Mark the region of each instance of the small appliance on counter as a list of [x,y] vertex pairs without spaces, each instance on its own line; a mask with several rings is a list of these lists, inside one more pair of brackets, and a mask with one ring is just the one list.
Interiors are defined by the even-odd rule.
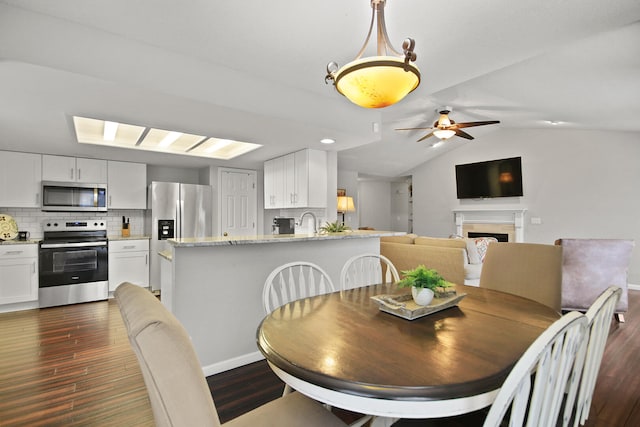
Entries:
[[274,235],[295,234],[295,218],[285,218],[277,217],[273,219],[272,231]]

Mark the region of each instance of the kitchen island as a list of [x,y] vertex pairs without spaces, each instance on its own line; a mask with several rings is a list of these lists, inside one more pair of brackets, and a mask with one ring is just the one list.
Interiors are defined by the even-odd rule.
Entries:
[[271,271],[282,264],[297,261],[315,262],[329,274],[336,288],[339,289],[339,276],[343,265],[352,256],[364,253],[379,253],[380,237],[406,234],[402,232],[390,232],[371,230],[359,230],[342,233],[285,235],[239,236],[200,238],[170,239],[171,253],[162,253],[162,302],[178,318],[188,331],[206,375],[210,375],[262,359],[261,353],[257,350],[255,336],[258,325],[266,314],[262,304],[262,293],[264,282]]

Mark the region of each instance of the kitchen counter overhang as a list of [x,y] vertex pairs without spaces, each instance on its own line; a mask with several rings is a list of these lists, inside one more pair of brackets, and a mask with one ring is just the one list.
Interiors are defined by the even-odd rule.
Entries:
[[296,234],[280,235],[264,235],[242,236],[229,236],[198,238],[169,239],[167,242],[175,247],[223,246],[232,245],[258,244],[273,243],[285,243],[311,241],[374,238],[390,236],[398,236],[405,235],[405,232],[384,231],[370,230],[359,230],[334,233]]

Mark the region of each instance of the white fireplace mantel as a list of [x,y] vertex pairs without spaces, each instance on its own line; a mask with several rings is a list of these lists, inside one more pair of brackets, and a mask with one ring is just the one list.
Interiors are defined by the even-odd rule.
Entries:
[[524,242],[524,217],[527,209],[522,207],[493,207],[485,206],[483,207],[466,207],[454,208],[453,211],[455,218],[456,234],[463,235],[463,223],[486,224],[512,224],[515,228],[515,242]]

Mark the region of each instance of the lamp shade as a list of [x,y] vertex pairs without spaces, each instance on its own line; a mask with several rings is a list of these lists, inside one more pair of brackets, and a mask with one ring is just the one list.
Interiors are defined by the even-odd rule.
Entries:
[[353,198],[349,196],[338,196],[337,199],[337,211],[340,212],[354,212],[355,210],[354,201],[353,203]]
[[442,140],[448,139],[455,135],[455,131],[450,129],[439,129],[432,132],[438,138]]
[[404,59],[388,56],[376,56],[356,60],[346,65],[336,73],[335,80],[336,89],[354,104],[366,108],[383,108],[397,103],[420,84],[420,73],[417,67],[410,63],[405,64]]

